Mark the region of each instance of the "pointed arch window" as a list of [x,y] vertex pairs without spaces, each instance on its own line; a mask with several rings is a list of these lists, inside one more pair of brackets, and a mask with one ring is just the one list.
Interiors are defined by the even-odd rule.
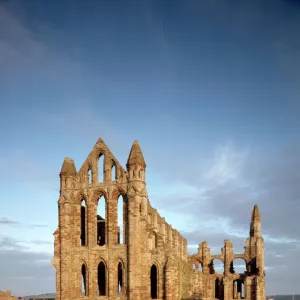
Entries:
[[121,296],[122,295],[123,287],[123,268],[121,262],[119,262],[118,265],[118,296]]
[[112,162],[111,173],[111,181],[115,181],[117,178],[117,176],[116,165],[114,161]]
[[92,184],[92,171],[90,167],[88,170],[88,184]]
[[98,199],[97,210],[97,245],[102,246],[106,244],[106,202],[104,196],[102,196]]
[[80,227],[80,242],[81,246],[86,246],[87,244],[87,207],[86,202],[84,199],[81,202],[80,215],[81,222]]
[[98,295],[101,296],[105,296],[106,294],[106,268],[104,263],[102,262],[101,261],[98,265]]
[[98,161],[98,182],[100,183],[104,182],[104,155],[101,153],[100,153]]
[[82,264],[81,270],[82,286],[82,296],[87,296],[87,275],[86,268],[85,264]]
[[150,271],[150,283],[151,291],[150,289],[151,299],[157,299],[158,291],[158,279],[157,268],[155,264],[153,264]]
[[126,243],[126,229],[125,225],[126,211],[126,203],[122,194],[118,197],[117,212],[117,221],[118,225],[117,242],[118,244],[122,244]]

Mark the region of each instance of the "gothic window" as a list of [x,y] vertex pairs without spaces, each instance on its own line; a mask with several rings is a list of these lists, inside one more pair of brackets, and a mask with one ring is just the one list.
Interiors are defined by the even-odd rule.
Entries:
[[81,231],[80,238],[81,246],[86,246],[87,244],[87,211],[86,202],[87,201],[83,200],[81,202],[81,208],[80,212],[81,220]]
[[92,184],[92,171],[89,167],[88,172],[88,184]]
[[123,285],[123,270],[121,262],[119,262],[118,265],[118,296],[122,295]]
[[86,268],[85,264],[82,264],[81,272],[82,282],[82,296],[87,296],[87,279]]
[[115,175],[117,174],[116,171],[116,166],[114,162],[113,162],[111,170],[111,181],[115,181],[117,176]]
[[104,263],[102,262],[100,262],[98,266],[98,295],[101,296],[105,296],[106,294],[106,268]]
[[98,199],[97,210],[97,245],[102,246],[106,244],[106,219],[105,221],[106,215],[106,202],[104,196],[102,196]]
[[118,228],[118,237],[117,235],[118,244],[124,244],[125,242],[125,235],[126,233],[124,221],[124,215],[126,212],[125,207],[126,209],[126,203],[122,195],[121,194],[118,198],[117,216]]
[[219,294],[220,290],[220,283],[219,279],[216,279],[215,282],[215,299],[220,299],[220,292]]
[[157,294],[158,289],[157,287],[158,283],[157,268],[154,264],[153,264],[151,268],[150,275],[150,280],[151,292],[150,290],[151,295],[151,299],[157,299],[158,293]]
[[104,155],[102,154],[100,154],[98,162],[98,182],[100,183],[104,182]]

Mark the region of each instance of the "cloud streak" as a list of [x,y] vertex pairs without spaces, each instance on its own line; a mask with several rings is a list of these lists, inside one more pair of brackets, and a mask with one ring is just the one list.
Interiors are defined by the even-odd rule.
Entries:
[[0,225],[4,225],[14,227],[19,227],[36,228],[43,228],[48,227],[47,225],[43,224],[23,224],[17,221],[15,221],[5,217],[1,217],[0,220]]

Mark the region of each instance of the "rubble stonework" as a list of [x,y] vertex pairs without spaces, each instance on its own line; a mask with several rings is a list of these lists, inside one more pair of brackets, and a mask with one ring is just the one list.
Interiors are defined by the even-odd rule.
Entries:
[[0,289],[0,300],[15,300],[19,299],[23,300],[20,298],[18,298],[11,295],[11,291],[7,290],[9,291],[1,291]]
[[[56,299],[61,300],[81,299],[134,300],[163,299],[169,300],[186,299],[201,299],[205,300],[220,299],[229,300],[234,299],[265,300],[264,259],[264,241],[261,235],[259,210],[255,204],[251,217],[250,236],[247,240],[244,253],[234,254],[232,243],[226,239],[220,255],[211,255],[207,241],[200,243],[197,254],[187,256],[187,240],[181,236],[179,232],[166,222],[150,204],[146,188],[146,165],[139,143],[135,141],[130,152],[125,171],[102,140],[99,139],[78,172],[72,159],[68,158],[64,160],[60,175],[60,197],[58,202],[59,224],[54,234],[54,257],[52,263],[56,270]],[[247,270],[244,274],[234,273],[233,260],[238,258],[244,259]],[[213,259],[220,259],[224,264],[224,273],[218,273],[214,270]],[[105,213],[97,213],[97,208],[102,205],[105,209]]]

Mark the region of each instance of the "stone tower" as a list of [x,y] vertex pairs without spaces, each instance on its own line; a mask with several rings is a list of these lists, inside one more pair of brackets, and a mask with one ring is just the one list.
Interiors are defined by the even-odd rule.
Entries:
[[[264,243],[261,233],[261,223],[259,209],[255,204],[251,217],[250,236],[247,240],[244,253],[234,254],[232,243],[226,239],[220,255],[211,255],[207,242],[202,242],[199,246],[197,254],[187,256],[187,241],[151,206],[146,189],[146,164],[139,143],[135,140],[130,151],[125,170],[102,140],[99,139],[78,172],[72,158],[65,158],[60,173],[60,196],[58,202],[59,219],[57,229],[54,234],[54,257],[52,263],[56,270],[56,300],[88,299],[125,300],[137,300],[164,299],[168,300],[195,299],[212,300],[216,298],[224,300],[240,299],[255,300],[265,300],[264,261]],[[235,273],[234,259],[243,259],[246,266],[246,272],[242,274]],[[220,274],[214,268],[214,259],[220,259],[224,264],[224,270]]]

